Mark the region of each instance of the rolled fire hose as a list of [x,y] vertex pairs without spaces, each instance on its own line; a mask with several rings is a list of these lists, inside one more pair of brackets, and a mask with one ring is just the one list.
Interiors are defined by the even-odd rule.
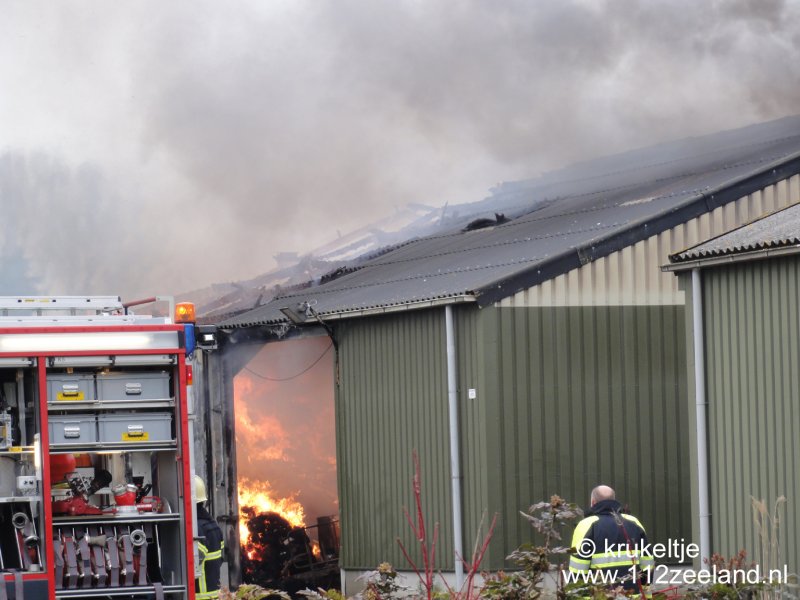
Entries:
[[108,567],[110,574],[109,587],[118,587],[120,584],[120,563],[118,546],[117,541],[114,537],[108,537],[106,543],[106,549],[108,557]]
[[85,531],[80,530],[76,532],[76,538],[78,542],[78,550],[81,560],[79,563],[79,570],[81,581],[80,588],[91,588],[93,582],[91,562],[91,553],[87,538]]
[[12,515],[12,525],[17,530],[18,550],[20,555],[22,567],[26,570],[30,570],[31,565],[35,564],[39,565],[38,554],[39,538],[35,534],[31,520],[24,512],[17,512]]
[[89,533],[86,540],[90,547],[92,556],[92,568],[96,581],[96,587],[105,587],[107,582],[107,575],[104,548],[106,543],[106,536],[99,534],[97,527],[90,527],[88,531]]
[[147,550],[148,546],[145,532],[141,529],[135,529],[129,534],[133,548],[136,577],[136,585],[143,586],[147,586]]
[[124,534],[119,537],[118,542],[124,562],[124,579],[123,586],[132,586],[134,578],[133,555],[133,547],[131,542],[131,538],[129,534]]
[[55,533],[53,541],[55,572],[55,585],[56,589],[63,589],[64,569],[65,563],[63,554],[64,550],[59,529],[55,529]]
[[63,541],[65,549],[66,575],[66,589],[77,589],[78,574],[76,550],[76,546],[73,536],[69,533],[65,531]]

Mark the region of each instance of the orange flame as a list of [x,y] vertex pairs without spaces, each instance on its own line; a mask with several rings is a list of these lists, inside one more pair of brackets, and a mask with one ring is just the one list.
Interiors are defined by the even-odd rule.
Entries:
[[311,546],[312,552],[314,556],[317,560],[321,560],[322,556],[320,545],[318,541],[314,540],[311,541]]
[[[331,374],[320,368],[306,377],[280,383],[255,376],[259,373],[279,374],[298,372],[326,349],[322,342],[304,340],[266,346],[252,361],[253,373],[241,372],[234,379],[234,406],[238,473],[239,523],[242,558],[246,557],[254,576],[266,577],[277,558],[273,556],[286,533],[286,523],[292,527],[304,527],[308,509],[312,518],[322,510],[324,515],[336,510],[335,481],[335,445],[333,435],[333,403]],[[319,561],[322,553],[318,544],[309,547]],[[269,513],[278,514],[282,519],[273,518]],[[292,399],[281,403],[280,399]],[[253,528],[252,536],[248,526]]]
[[236,377],[234,384],[234,412],[236,416],[236,429],[237,445],[247,449],[243,457],[248,463],[257,463],[264,460],[275,460],[284,461],[289,460],[286,453],[290,445],[288,434],[275,416],[269,415],[251,416],[248,401],[255,392],[254,382],[250,378],[244,377]]
[[292,496],[285,498],[275,498],[270,485],[268,481],[254,481],[247,478],[242,478],[238,481],[239,527],[241,544],[246,545],[250,539],[250,533],[247,527],[247,517],[242,510],[246,507],[252,507],[256,513],[263,513],[272,512],[277,513],[289,522],[293,527],[304,526],[305,522],[305,514],[302,505]]

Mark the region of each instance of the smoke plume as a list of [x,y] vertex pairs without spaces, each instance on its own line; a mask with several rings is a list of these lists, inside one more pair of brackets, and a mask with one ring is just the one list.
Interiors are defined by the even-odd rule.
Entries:
[[0,153],[0,200],[5,214],[1,260],[8,294],[12,283],[41,292],[147,294],[176,292],[213,282],[247,278],[272,267],[272,255],[282,250],[304,252],[413,200],[436,205],[477,200],[497,181],[525,178],[566,163],[661,141],[716,131],[800,112],[800,4],[795,0],[518,1],[458,0],[451,2],[279,1],[84,3],[80,7],[20,1],[7,2],[0,26]]

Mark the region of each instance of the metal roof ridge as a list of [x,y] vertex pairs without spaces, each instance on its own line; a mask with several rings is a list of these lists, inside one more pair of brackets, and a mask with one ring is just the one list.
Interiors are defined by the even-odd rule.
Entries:
[[[534,269],[529,269],[505,278],[499,278],[475,291],[478,297],[478,304],[482,306],[499,301],[522,290],[537,285],[631,245],[664,231],[678,224],[711,211],[718,206],[726,205],[734,199],[749,194],[740,193],[723,201],[711,202],[716,196],[752,181],[755,190],[770,184],[761,181],[762,176],[767,182],[774,178],[773,184],[786,176],[778,176],[778,168],[787,166],[793,162],[797,162],[795,174],[800,172],[800,150],[765,164],[762,168],[730,179],[711,188],[706,188],[672,209],[649,217],[643,217],[618,232],[564,252],[545,260]],[[645,235],[639,236],[635,235],[639,230],[647,229],[652,224],[656,225]],[[513,283],[513,290],[504,290],[504,283]],[[699,207],[704,209],[699,211],[693,210]]]

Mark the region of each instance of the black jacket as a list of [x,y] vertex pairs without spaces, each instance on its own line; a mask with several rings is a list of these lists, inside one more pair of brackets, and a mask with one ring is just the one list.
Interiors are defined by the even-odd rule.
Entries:
[[223,536],[220,527],[203,506],[198,503],[197,508],[198,531],[201,567],[201,571],[196,591],[201,592],[220,590],[220,573],[222,562]]
[[[637,571],[654,566],[644,526],[634,516],[622,512],[622,505],[617,500],[602,500],[585,511],[585,518],[576,526],[572,542],[575,551],[570,560],[570,570],[576,572],[600,569],[613,572],[616,580],[630,575],[632,566],[636,563]],[[634,583],[628,583],[625,587],[632,587]],[[631,553],[636,558],[630,559]]]

